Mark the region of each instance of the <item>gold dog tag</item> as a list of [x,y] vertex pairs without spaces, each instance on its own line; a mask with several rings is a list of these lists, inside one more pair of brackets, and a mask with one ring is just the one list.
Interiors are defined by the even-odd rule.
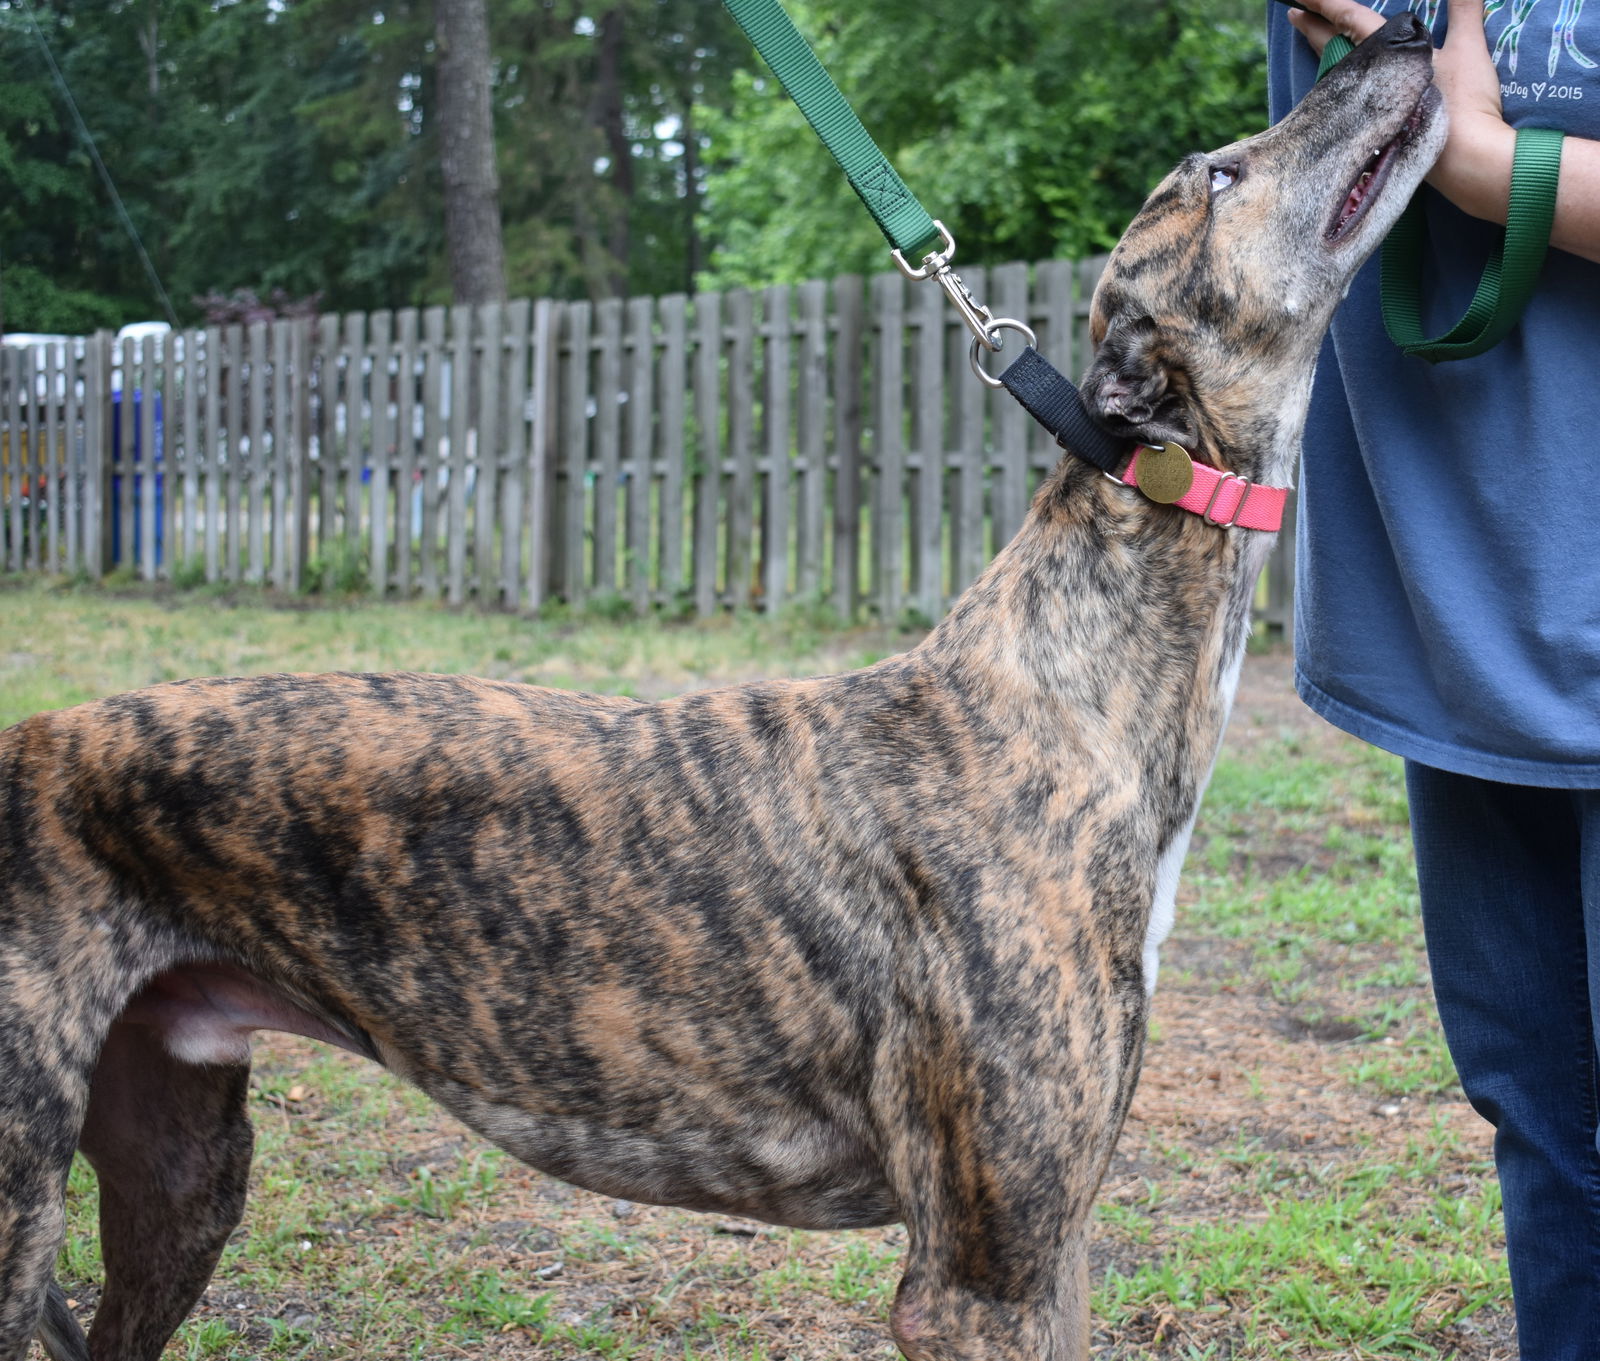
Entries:
[[1175,503],[1188,493],[1194,481],[1194,468],[1188,453],[1179,445],[1170,442],[1159,446],[1143,446],[1136,456],[1135,476],[1139,490],[1156,502],[1166,504]]

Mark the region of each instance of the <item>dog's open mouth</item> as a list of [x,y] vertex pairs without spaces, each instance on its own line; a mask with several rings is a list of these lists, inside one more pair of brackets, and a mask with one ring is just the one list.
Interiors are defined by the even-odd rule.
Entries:
[[1343,198],[1326,233],[1325,239],[1332,246],[1348,238],[1382,193],[1393,165],[1402,150],[1414,142],[1427,125],[1441,98],[1437,87],[1430,84],[1424,91],[1396,134],[1386,143],[1372,152]]

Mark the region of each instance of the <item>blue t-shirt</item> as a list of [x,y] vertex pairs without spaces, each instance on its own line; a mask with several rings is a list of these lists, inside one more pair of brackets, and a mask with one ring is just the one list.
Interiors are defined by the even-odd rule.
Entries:
[[[1521,324],[1499,345],[1478,358],[1435,365],[1401,355],[1380,321],[1377,256],[1363,269],[1336,317],[1319,366],[1304,442],[1296,588],[1296,673],[1302,699],[1332,723],[1380,747],[1444,770],[1506,782],[1555,787],[1600,787],[1600,265],[1552,248]],[[1487,37],[1500,74],[1505,115],[1512,126],[1557,126],[1569,134],[1600,140],[1600,3],[1584,16],[1582,0],[1488,0]],[[1422,315],[1425,334],[1437,335],[1461,319],[1501,229],[1462,213],[1431,188],[1423,187],[1430,233]],[[1316,60],[1279,5],[1268,5],[1272,114],[1279,118],[1314,83]],[[1415,7],[1441,44],[1448,6],[1429,0]],[[1400,12],[1401,0],[1381,0],[1373,8]]]

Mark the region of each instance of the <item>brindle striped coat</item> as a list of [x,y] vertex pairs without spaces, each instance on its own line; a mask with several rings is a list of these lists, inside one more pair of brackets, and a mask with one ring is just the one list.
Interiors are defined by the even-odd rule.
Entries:
[[[653,704],[422,674],[184,681],[32,718],[0,736],[0,1361],[19,1361],[36,1331],[57,1360],[152,1361],[200,1293],[242,1208],[252,1142],[245,1104],[251,1029],[292,1029],[364,1054],[413,1082],[499,1146],[558,1176],[615,1195],[826,1228],[906,1221],[910,1248],[892,1319],[896,1342],[913,1361],[1066,1361],[1086,1356],[1085,1221],[1137,1078],[1149,983],[1192,819],[1222,733],[1268,535],[1220,530],[1144,498],[1068,456],[1038,491],[1024,528],[919,648],[855,674],[741,686]],[[1102,421],[1148,440],[1178,438],[1204,459],[1261,480],[1284,480],[1295,458],[1312,363],[1334,301],[1439,149],[1426,42],[1397,20],[1274,131],[1180,166],[1156,192],[1114,255],[1094,311],[1099,350],[1084,390]],[[100,1177],[106,1285],[87,1348],[49,1279],[62,1234],[64,1169],[80,1146]],[[1401,128],[1383,201],[1340,229],[1364,161]]]

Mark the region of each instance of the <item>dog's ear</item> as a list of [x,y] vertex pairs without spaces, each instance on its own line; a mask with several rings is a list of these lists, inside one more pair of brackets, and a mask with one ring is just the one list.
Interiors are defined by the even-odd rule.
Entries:
[[1168,346],[1163,344],[1154,320],[1148,316],[1115,319],[1108,324],[1081,387],[1088,412],[1111,434],[1154,446],[1171,441],[1193,451],[1198,437],[1187,371]]

